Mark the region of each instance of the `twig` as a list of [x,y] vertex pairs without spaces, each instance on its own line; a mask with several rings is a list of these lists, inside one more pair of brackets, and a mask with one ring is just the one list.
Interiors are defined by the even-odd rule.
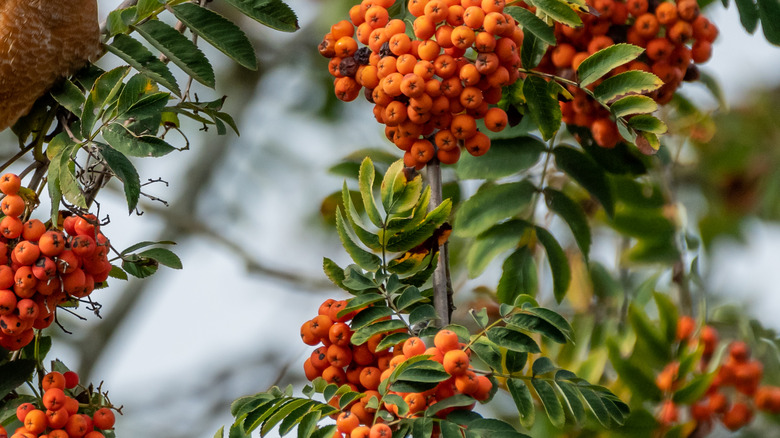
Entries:
[[[433,276],[434,305],[439,321],[440,326],[445,326],[449,324],[453,308],[451,280],[449,274],[449,264],[447,243],[439,247],[439,254],[438,263]],[[431,200],[429,206],[429,211],[432,211],[440,205],[442,201],[442,184],[441,167],[438,159],[433,159],[427,166],[428,181],[431,188]]]

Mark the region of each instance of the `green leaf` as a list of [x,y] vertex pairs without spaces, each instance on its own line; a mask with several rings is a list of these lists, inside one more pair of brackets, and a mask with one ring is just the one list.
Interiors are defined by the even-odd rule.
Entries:
[[133,38],[123,34],[118,34],[114,38],[111,44],[105,46],[107,50],[122,59],[139,72],[146,75],[158,83],[169,89],[178,96],[182,94],[174,77],[166,65],[161,61],[141,43]]
[[459,407],[468,406],[475,402],[473,398],[463,394],[458,394],[437,402],[426,409],[425,414],[426,418],[434,415],[440,411],[452,407]]
[[571,271],[569,265],[568,259],[562,248],[553,235],[543,228],[537,226],[536,231],[539,242],[544,246],[551,269],[553,280],[554,295],[558,304],[562,301],[566,294],[571,280]]
[[701,399],[710,387],[712,382],[716,375],[716,373],[710,373],[706,374],[698,375],[694,377],[682,387],[674,392],[672,399],[675,403],[685,405],[691,404]]
[[382,294],[369,292],[355,297],[349,300],[345,308],[338,312],[340,317],[353,311],[360,309],[365,308],[370,305],[378,302],[384,300],[384,296]]
[[441,433],[442,438],[463,438],[464,434],[463,429],[458,424],[448,421],[442,421],[438,424],[440,425]]
[[560,390],[563,396],[562,398],[573,417],[578,423],[582,423],[585,418],[585,413],[584,406],[580,398],[580,394],[576,386],[570,383],[563,381],[556,381],[556,384]]
[[594,94],[597,100],[605,104],[609,104],[621,98],[629,95],[649,93],[659,88],[663,85],[663,81],[655,75],[648,72],[636,70],[631,70],[613,76],[606,79],[594,88]]
[[173,245],[177,244],[173,241],[143,241],[130,246],[119,253],[123,256],[139,249],[150,246],[155,245]]
[[47,178],[47,189],[51,202],[50,216],[53,226],[58,225],[59,207],[62,196],[62,192],[60,186],[59,170],[60,164],[60,155],[68,148],[72,147],[73,143],[67,133],[63,132],[54,137],[49,143],[46,154],[50,161]]
[[478,236],[475,243],[469,249],[467,257],[467,265],[470,277],[473,278],[480,274],[487,266],[493,258],[505,251],[509,250],[518,246],[522,239],[525,231],[530,226],[527,222],[519,220],[512,220],[495,226]]
[[423,304],[425,305],[418,306],[410,312],[409,317],[409,324],[413,326],[426,321],[432,321],[438,319],[435,309],[432,305],[428,304]]
[[645,49],[641,47],[630,44],[615,44],[594,53],[584,60],[582,62],[577,69],[577,74],[580,83],[580,87],[586,87],[605,75],[612,70],[617,67],[635,59],[643,53]]
[[380,333],[385,333],[400,329],[405,329],[407,328],[403,321],[394,319],[392,320],[388,320],[375,322],[356,330],[353,334],[350,342],[354,345],[361,345],[367,341],[371,337]]
[[740,19],[742,25],[750,34],[754,33],[758,25],[760,17],[757,4],[756,4],[755,0],[735,0]]
[[430,360],[426,360],[414,363],[402,370],[396,377],[397,380],[402,381],[414,382],[435,383],[441,382],[450,378],[451,377],[444,369],[442,365],[437,362]]
[[498,348],[495,344],[480,337],[477,341],[472,344],[470,348],[479,358],[493,370],[501,372],[502,368],[502,355]]
[[533,33],[525,34],[520,52],[521,60],[523,67],[527,69],[535,68],[541,61],[547,51],[549,46],[541,39],[537,37]]
[[598,421],[605,427],[610,427],[610,414],[601,398],[592,390],[584,388],[580,388],[580,391],[587,405]]
[[93,127],[100,118],[105,110],[106,106],[110,105],[117,96],[123,85],[122,79],[129,73],[129,68],[125,67],[118,67],[101,75],[94,84],[84,104],[83,111],[81,115],[81,132],[83,137],[87,138],[91,137]]
[[214,434],[213,438],[223,438],[224,436],[224,426],[223,426]]
[[550,26],[544,21],[528,10],[527,9],[515,6],[509,6],[504,9],[504,11],[513,17],[521,26],[526,35],[530,32],[536,36],[536,37],[549,45],[553,46],[557,44],[554,32],[554,28]]
[[389,307],[377,305],[365,309],[356,314],[353,318],[351,325],[352,330],[357,331],[357,330],[377,321],[382,318],[393,315],[393,311]]
[[428,438],[432,436],[433,430],[433,420],[429,418],[424,417],[418,418],[413,421],[412,430],[412,438]]
[[368,290],[377,290],[378,286],[370,274],[364,273],[360,267],[356,265],[350,265],[344,269],[343,274],[344,274],[343,285],[356,292],[357,293],[361,293]]
[[85,97],[82,91],[74,83],[67,79],[63,79],[50,93],[58,103],[70,112],[74,114],[81,114],[85,101]]
[[[403,342],[404,342],[411,337],[408,333],[391,333],[383,338],[377,345],[376,350],[378,352],[384,351],[391,347]],[[408,392],[418,392],[416,391],[405,391]]]
[[122,265],[122,269],[129,274],[139,278],[145,278],[154,274],[158,269],[158,263],[151,259],[139,259],[137,260],[123,260]]
[[247,16],[273,29],[288,32],[293,32],[299,29],[297,17],[293,10],[286,4],[280,0],[227,0],[225,1],[235,7]]
[[314,432],[321,417],[321,413],[317,411],[313,411],[308,413],[302,418],[298,427],[298,438],[307,438],[311,436]]
[[120,267],[112,265],[112,267],[109,273],[109,277],[124,280],[128,280],[128,278],[127,273],[123,271]]
[[155,260],[159,263],[174,269],[182,269],[182,263],[180,259],[176,254],[169,250],[164,248],[152,248],[139,253],[137,254],[140,256],[149,258]]
[[288,402],[279,408],[263,422],[261,429],[261,436],[265,436],[267,434],[280,422],[284,419],[292,412],[302,406],[312,402],[307,399],[295,399]]
[[535,409],[533,399],[530,390],[523,380],[514,378],[509,378],[506,383],[509,391],[513,399],[518,410],[519,418],[521,425],[526,428],[530,428],[534,424],[535,418]]
[[593,159],[579,151],[570,147],[560,146],[553,150],[557,167],[566,173],[596,198],[603,206],[608,216],[612,217],[614,214],[614,199],[611,186],[604,171]]
[[452,206],[451,200],[445,199],[440,205],[426,215],[425,220],[413,229],[403,232],[391,237],[387,241],[386,250],[392,252],[404,252],[412,249],[423,243],[435,234],[436,230],[440,228],[445,222],[449,218]]
[[642,95],[630,95],[622,98],[616,101],[610,106],[610,110],[615,117],[623,117],[629,115],[651,113],[657,110],[658,106],[656,102],[650,97]]
[[311,412],[312,408],[318,403],[310,400],[307,403],[303,404],[288,414],[284,419],[279,426],[279,432],[280,436],[283,436],[290,432],[293,428],[303,420],[304,416]]
[[51,141],[47,150],[47,155],[51,161],[49,165],[49,192],[54,200],[51,213],[53,223],[57,222],[59,200],[63,197],[70,202],[82,208],[86,208],[86,202],[80,185],[75,175],[75,167],[72,162],[71,155],[81,146],[72,141],[66,133],[59,134]]
[[533,255],[528,247],[523,246],[506,258],[502,266],[502,273],[497,286],[496,295],[499,303],[512,304],[519,295],[524,294],[535,295],[537,290],[538,284],[537,272],[535,262]]
[[203,53],[192,41],[169,25],[157,20],[150,20],[140,25],[135,26],[135,30],[147,41],[191,77],[195,80],[211,88],[215,88],[215,78],[213,69],[210,63]]
[[398,160],[391,165],[385,174],[380,185],[380,196],[385,212],[389,215],[397,202],[397,198],[404,192],[407,185],[408,184],[402,160]]
[[377,256],[359,247],[352,237],[351,230],[344,220],[341,210],[339,209],[336,215],[337,230],[343,246],[352,259],[362,268],[368,271],[377,271],[381,265],[381,259]]
[[35,360],[29,359],[20,359],[0,365],[0,373],[3,377],[0,381],[0,399],[2,399],[12,391],[18,387],[24,384],[24,382],[31,379],[36,365]]
[[342,202],[344,206],[346,219],[360,241],[369,248],[376,251],[381,250],[382,246],[377,235],[366,230],[352,202],[350,193],[347,186],[346,181],[344,181],[342,191]]
[[511,316],[511,317],[507,324],[529,332],[539,333],[555,342],[563,344],[567,343],[567,339],[563,332],[551,324],[535,315],[527,313],[519,313]]
[[658,388],[652,375],[651,376],[647,367],[641,367],[622,357],[616,343],[611,339],[607,344],[610,362],[623,383],[635,394],[640,394],[642,398],[657,401],[662,398],[662,393]]
[[661,324],[661,328],[667,342],[671,343],[675,342],[677,333],[678,310],[676,306],[669,296],[658,292],[653,292],[653,297],[658,308],[659,316]]
[[667,128],[666,124],[654,116],[646,114],[642,114],[631,117],[628,122],[628,125],[638,131],[645,131],[657,134],[663,134],[667,132]]
[[493,327],[487,331],[488,340],[490,340],[500,347],[517,352],[538,353],[541,351],[535,341],[529,336],[517,330],[505,327]]
[[477,418],[468,423],[467,433],[475,433],[477,436],[485,438],[493,437],[510,438],[531,438],[526,435],[518,432],[513,426],[506,422],[498,419],[490,418]]
[[566,2],[559,0],[533,0],[532,4],[536,6],[538,11],[540,11],[557,21],[572,27],[577,27],[583,25],[582,21],[575,11]]
[[550,86],[553,82],[549,83],[542,78],[537,76],[529,76],[524,80],[523,87],[523,92],[532,118],[538,127],[543,138],[546,141],[552,138],[560,128],[562,116],[560,105],[557,98],[557,91],[552,90]]
[[254,49],[249,40],[240,28],[224,17],[210,10],[191,3],[183,3],[170,8],[174,15],[195,33],[206,41],[242,66],[251,70],[257,70],[257,61]]
[[758,10],[760,18],[761,18],[762,30],[767,41],[775,45],[780,45],[780,3],[776,0],[757,0]]
[[325,258],[323,260],[323,270],[327,277],[337,286],[345,290],[350,293],[354,294],[359,292],[355,290],[348,287],[344,284],[345,277],[344,270],[340,267],[334,262],[331,259]]
[[538,162],[540,154],[546,150],[546,144],[534,136],[522,136],[513,139],[493,140],[490,148],[484,156],[476,157],[466,154],[462,155],[456,166],[456,174],[461,179],[486,179],[491,180],[509,176],[528,169]]
[[159,0],[140,0],[137,2],[136,15],[136,20],[141,20],[147,18],[155,13],[159,9],[163,6]]
[[561,404],[551,383],[545,380],[537,379],[532,379],[531,382],[540,399],[551,422],[555,427],[560,428],[565,424],[565,415]]
[[504,358],[505,366],[510,373],[514,373],[521,372],[524,368],[527,363],[528,353],[523,353],[507,350]]
[[455,215],[453,230],[456,235],[467,237],[476,236],[486,231],[498,221],[517,215],[527,208],[536,189],[533,184],[526,180],[517,182],[493,185],[484,185],[470,198],[462,203]]
[[119,152],[125,155],[135,157],[161,157],[177,149],[163,140],[155,136],[145,135],[137,136],[121,125],[116,123],[113,123],[102,129],[101,133],[106,142]]
[[574,342],[574,331],[568,321],[564,317],[552,310],[541,307],[534,307],[530,308],[526,308],[523,310],[540,318],[562,333],[569,341]]
[[535,360],[532,366],[532,373],[534,377],[552,372],[559,369],[553,364],[552,360],[545,356],[541,356]]
[[369,218],[374,225],[381,228],[385,224],[378,209],[373,193],[374,179],[376,174],[373,163],[370,158],[366,157],[361,163],[359,175],[359,188],[363,202],[364,208]]
[[427,300],[420,292],[418,288],[414,287],[408,287],[398,298],[395,302],[395,305],[398,311],[402,311],[406,309],[410,306],[419,302]]
[[646,315],[635,303],[630,303],[628,311],[628,318],[638,338],[638,342],[641,342],[647,345],[649,350],[658,358],[658,360],[664,362],[668,360],[671,355],[671,342],[667,342],[664,336],[649,319]]
[[108,166],[117,178],[122,182],[129,213],[132,213],[136,207],[140,196],[141,188],[139,176],[134,166],[126,156],[107,145],[97,143],[100,153]]
[[587,218],[584,211],[580,205],[561,192],[547,186],[544,190],[546,203],[549,209],[557,214],[566,222],[570,229],[587,262],[591,243],[591,233]]

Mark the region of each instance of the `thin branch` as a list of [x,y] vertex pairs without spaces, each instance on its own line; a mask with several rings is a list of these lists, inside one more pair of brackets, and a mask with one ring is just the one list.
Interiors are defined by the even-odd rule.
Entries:
[[[451,280],[449,273],[449,261],[447,244],[439,246],[439,254],[438,263],[433,276],[434,304],[439,321],[440,326],[445,326],[449,324],[453,309]],[[431,188],[431,200],[429,206],[429,211],[433,210],[441,204],[443,196],[442,191],[442,184],[441,167],[438,159],[434,158],[427,166],[428,181]]]

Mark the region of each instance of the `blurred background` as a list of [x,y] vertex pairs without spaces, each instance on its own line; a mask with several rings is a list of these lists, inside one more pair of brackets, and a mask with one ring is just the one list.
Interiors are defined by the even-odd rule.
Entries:
[[[366,101],[345,104],[334,99],[326,64],[315,48],[332,23],[346,17],[350,1],[287,1],[298,15],[301,29],[293,34],[278,33],[251,21],[238,22],[254,43],[261,64],[258,72],[246,71],[218,53],[207,53],[217,69],[217,90],[196,90],[202,101],[228,95],[225,108],[237,121],[241,135],[198,132],[199,125],[184,126],[191,139],[190,149],[151,161],[135,160],[142,180],[162,178],[165,182],[146,185],[143,192],[165,200],[169,205],[142,199],[143,216],[128,215],[120,186],[111,184],[101,194],[100,215],[109,215],[111,222],[103,231],[120,250],[142,240],[174,240],[185,269],[176,271],[165,268],[146,280],[111,280],[111,286],[92,295],[103,305],[99,317],[81,308],[85,322],[69,316],[62,320],[73,336],[49,329],[56,338],[50,358],[58,358],[82,375],[82,381],[104,382],[112,401],[125,407],[116,424],[119,437],[211,437],[220,426],[232,423],[228,405],[237,397],[266,390],[270,385],[303,384],[302,364],[311,349],[300,342],[299,328],[326,298],[344,296],[322,274],[321,265],[324,255],[342,264],[348,260],[331,225],[323,220],[320,210],[323,198],[341,188],[342,178],[326,171],[343,157],[364,147],[376,147],[401,157],[399,151],[386,140]],[[742,30],[734,6],[727,10],[717,3],[705,11],[721,30],[706,71],[718,80],[729,106],[729,116],[701,85],[686,84],[682,92],[714,115],[719,132],[707,150],[700,150],[701,166],[690,170],[691,185],[681,198],[689,222],[708,224],[713,236],[729,232],[734,238],[715,240],[703,265],[708,292],[721,302],[737,302],[768,327],[780,328],[780,255],[780,177],[777,170],[780,108],[780,49]],[[495,284],[495,269],[465,284],[455,293],[466,294],[481,284]],[[100,0],[101,18],[120,4],[120,0]],[[212,8],[238,21],[230,9],[213,1]],[[100,64],[107,69],[115,60],[109,54]],[[2,143],[13,146],[14,139],[5,135]],[[601,262],[615,264],[608,253]]]

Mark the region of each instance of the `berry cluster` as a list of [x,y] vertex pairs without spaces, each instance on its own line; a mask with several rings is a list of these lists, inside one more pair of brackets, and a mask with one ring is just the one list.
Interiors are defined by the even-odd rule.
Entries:
[[[699,74],[695,64],[707,62],[711,55],[711,44],[718,35],[718,28],[700,13],[696,0],[663,1],[651,0],[587,0],[587,4],[599,15],[579,13],[584,25],[574,28],[556,23],[555,32],[558,44],[546,53],[538,68],[542,71],[573,79],[574,73],[582,61],[597,51],[618,43],[628,43],[645,48],[645,52],[639,59],[613,70],[607,77],[631,70],[651,71],[664,82],[664,86],[650,95],[660,104],[668,103],[682,82],[698,80]],[[621,139],[616,125],[610,118],[610,113],[581,90],[572,86],[573,101],[561,103],[564,123],[589,128],[597,144],[607,148],[614,147]]]
[[[101,431],[113,429],[115,420],[115,415],[109,407],[92,405],[90,398],[90,392],[79,386],[79,376],[74,372],[70,371],[63,373],[54,371],[45,375],[42,381],[43,394],[37,405],[32,403],[24,403],[18,406],[16,413],[19,420],[24,425],[15,430],[11,438],[101,438],[105,436]],[[0,425],[0,438],[8,437],[6,430]]]
[[4,195],[0,204],[0,209],[5,216],[0,221],[0,347],[10,350],[18,350],[30,343],[34,336],[33,329],[44,329],[54,322],[57,306],[72,299],[84,298],[92,292],[96,284],[106,280],[111,269],[108,259],[108,240],[100,231],[95,216],[69,216],[63,220],[64,233],[57,229],[47,229],[47,225],[37,219],[21,220],[30,214],[33,208],[20,194],[21,182],[18,176],[11,174],[0,176],[0,190]]
[[[763,365],[757,359],[750,360],[750,348],[743,341],[733,341],[729,346],[728,356],[719,366],[715,377],[703,398],[690,405],[690,418],[702,425],[711,425],[713,421],[718,420],[731,431],[735,431],[750,423],[756,409],[774,414],[780,413],[780,387],[764,386],[760,385],[763,374]],[[711,325],[703,327],[698,339],[693,337],[696,325],[692,318],[686,316],[678,319],[677,338],[680,342],[686,342],[695,349],[701,344],[702,352],[701,369],[708,367],[718,344],[718,333]],[[680,362],[671,362],[656,378],[657,387],[666,393],[679,389],[684,377],[679,375]],[[679,421],[678,407],[669,399],[662,404],[658,419],[664,424],[672,424]]]
[[[320,45],[320,53],[330,59],[329,71],[335,77],[334,85],[337,98],[346,101],[354,100],[365,86],[365,97],[375,105],[373,111],[377,121],[386,125],[385,134],[398,147],[405,152],[404,162],[407,167],[421,168],[435,157],[443,163],[452,164],[459,160],[462,145],[471,154],[477,156],[486,153],[490,146],[490,139],[477,129],[476,119],[484,119],[487,130],[502,131],[507,124],[507,115],[501,108],[489,106],[501,100],[502,87],[512,84],[519,78],[519,50],[524,34],[511,16],[504,13],[505,0],[408,0],[408,10],[414,17],[412,38],[406,34],[406,22],[390,18],[387,10],[395,0],[364,0],[349,10],[350,19],[334,24]],[[475,61],[463,56],[471,48],[475,53]]]
[[[428,348],[420,338],[412,337],[403,342],[381,351],[376,348],[388,333],[377,334],[361,345],[351,345],[352,331],[348,323],[356,312],[351,312],[339,318],[338,315],[348,302],[328,299],[319,307],[318,315],[301,326],[301,336],[304,343],[313,346],[321,344],[304,363],[304,372],[309,381],[321,376],[326,382],[350,386],[353,391],[366,393],[364,397],[354,402],[336,417],[338,432],[351,438],[369,438],[389,437],[393,434],[389,426],[375,422],[376,409],[369,407],[368,403],[373,398],[382,399],[378,390],[382,382],[389,379],[394,369],[409,358],[421,355],[429,355],[429,359],[442,364],[444,369],[451,377],[429,391],[416,393],[387,392],[402,397],[409,407],[408,417],[420,415],[428,406],[457,394],[466,394],[480,401],[487,400],[492,389],[492,382],[483,375],[477,375],[470,368],[470,350],[465,348],[455,333],[449,330],[441,330],[434,337],[432,347]],[[399,411],[396,405],[385,403],[384,408],[398,417]],[[447,409],[437,414],[444,416],[454,409]],[[338,400],[331,400],[337,406]],[[368,426],[373,424],[376,431]]]

